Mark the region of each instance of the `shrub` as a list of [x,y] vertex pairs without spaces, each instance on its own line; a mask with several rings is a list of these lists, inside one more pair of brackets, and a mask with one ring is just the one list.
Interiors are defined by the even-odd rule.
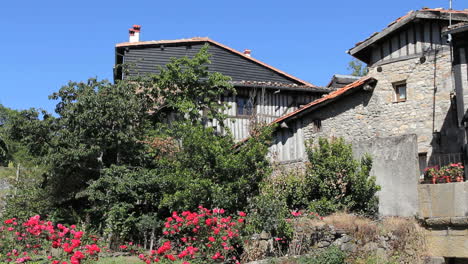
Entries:
[[139,254],[140,259],[148,263],[180,260],[184,263],[215,263],[239,263],[237,255],[240,248],[240,242],[239,233],[244,224],[246,214],[240,211],[237,216],[226,215],[224,209],[217,209],[209,210],[200,206],[198,212],[185,211],[181,213],[173,212],[171,217],[166,218],[163,240],[163,244],[156,250],[152,250],[149,255]]
[[345,262],[346,254],[338,248],[334,246],[330,247],[315,258],[309,263],[312,264],[342,264]]
[[331,246],[316,256],[310,257],[305,257],[298,259],[297,263],[300,264],[341,264],[345,263],[346,255],[345,253],[335,246]]
[[304,190],[305,200],[309,202],[308,206],[322,215],[329,214],[339,210],[343,210],[368,215],[376,215],[378,207],[378,199],[375,194],[381,188],[375,183],[375,178],[369,175],[372,165],[371,156],[365,155],[360,162],[353,158],[351,145],[345,143],[342,138],[328,140],[323,138],[319,138],[318,145],[313,145],[313,142],[309,142],[307,149],[309,163],[306,170]]
[[275,237],[285,238],[287,239],[292,236],[292,226],[286,219],[291,217],[287,201],[274,188],[270,188],[271,186],[267,184],[263,184],[261,194],[253,198],[249,205],[249,215],[246,228],[246,231],[248,235],[264,231]]
[[56,225],[50,221],[41,220],[40,216],[36,215],[23,222],[21,222],[15,218],[11,218],[4,221],[4,225],[0,227],[0,261],[20,263],[34,261],[48,262],[54,264],[65,263],[69,260],[71,264],[90,263],[96,261],[101,250],[101,247],[97,245],[98,239],[92,236],[88,236],[82,231],[77,230],[76,226],[67,226],[59,224]]

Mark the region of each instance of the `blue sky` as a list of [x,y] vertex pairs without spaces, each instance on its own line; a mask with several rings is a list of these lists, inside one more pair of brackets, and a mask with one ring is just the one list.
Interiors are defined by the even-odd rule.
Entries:
[[[208,37],[238,50],[252,49],[252,56],[293,75],[318,85],[325,85],[334,73],[347,74],[347,63],[352,59],[345,51],[374,32],[382,29],[393,20],[409,11],[426,7],[448,7],[448,0],[394,0],[390,1],[362,0],[317,1],[311,0],[249,0],[226,1],[222,0],[181,0],[177,1],[143,0],[124,1],[93,0],[68,1],[46,0],[3,1],[0,10],[0,23],[3,29],[0,38],[1,55],[0,60],[0,104],[16,109],[35,107],[53,111],[55,103],[47,97],[70,80],[81,81],[93,77],[112,80],[112,69],[114,62],[114,44],[128,40],[128,29],[134,24],[142,25],[142,40],[174,39],[198,36]],[[468,8],[467,0],[454,0],[454,9]]]

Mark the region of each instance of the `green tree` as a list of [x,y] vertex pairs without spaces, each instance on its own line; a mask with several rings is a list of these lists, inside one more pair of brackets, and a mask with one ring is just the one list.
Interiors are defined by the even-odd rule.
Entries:
[[378,199],[375,194],[380,188],[375,181],[375,177],[369,175],[372,165],[371,156],[365,155],[360,162],[353,158],[352,149],[350,144],[346,144],[342,138],[328,140],[324,138],[320,138],[317,145],[309,146],[307,150],[308,158],[310,163],[306,171],[305,180],[305,185],[311,191],[303,191],[306,201],[310,201],[309,206],[311,210],[324,214],[329,214],[339,210],[343,210],[368,215],[376,215],[378,207]]
[[[89,186],[87,193],[95,206],[91,210],[93,214],[98,215],[103,212],[100,216],[100,221],[106,223],[106,231],[122,238],[128,238],[129,234],[142,234],[142,232],[154,232],[154,226],[147,226],[147,230],[141,230],[143,223],[152,215],[159,224],[174,211],[192,210],[200,205],[210,208],[223,208],[231,212],[245,209],[250,199],[259,193],[259,184],[265,176],[269,174],[269,166],[266,156],[268,149],[267,143],[272,128],[266,128],[256,136],[251,138],[235,151],[233,147],[234,143],[231,137],[216,135],[214,129],[185,122],[176,124],[171,137],[162,140],[163,144],[170,144],[169,139],[180,144],[172,144],[173,150],[168,149],[163,153],[156,151],[149,151],[154,163],[148,168],[134,168],[114,166],[105,170],[103,175]],[[150,141],[149,148],[159,148],[161,144],[152,144],[156,141]]]
[[233,211],[245,208],[250,198],[258,193],[258,184],[269,172],[266,154],[268,150],[267,141],[272,128],[261,130],[241,147],[236,148],[235,143],[229,133],[221,135],[218,130],[205,124],[213,122],[223,125],[227,106],[219,101],[222,95],[235,93],[228,77],[208,71],[209,57],[208,46],[204,46],[192,59],[186,57],[172,60],[167,66],[159,68],[160,74],[136,76],[113,83],[92,78],[85,82],[71,82],[49,97],[57,102],[54,115],[35,109],[21,111],[7,122],[4,130],[8,146],[12,146],[42,168],[40,179],[27,189],[40,190],[17,196],[10,204],[20,209],[26,198],[33,200],[31,196],[44,198],[47,208],[39,206],[31,207],[28,212],[52,215],[58,220],[68,222],[85,222],[100,231],[105,231],[116,244],[123,238],[141,238],[149,232],[154,233],[154,225],[174,210],[194,209],[201,204],[208,207],[221,207]]
[[347,69],[352,72],[349,73],[354,76],[357,76],[361,77],[367,75],[369,70],[367,66],[365,65],[360,61],[356,59],[353,59],[353,60],[349,62]]

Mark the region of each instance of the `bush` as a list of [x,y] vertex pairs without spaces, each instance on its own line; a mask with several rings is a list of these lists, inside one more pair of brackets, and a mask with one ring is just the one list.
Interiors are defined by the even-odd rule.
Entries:
[[378,207],[378,199],[375,194],[381,188],[375,183],[375,178],[369,175],[372,165],[371,156],[365,155],[360,162],[353,158],[351,145],[345,143],[342,138],[328,140],[320,137],[317,145],[313,145],[313,142],[309,142],[307,149],[309,163],[306,170],[305,179],[304,192],[305,200],[310,202],[302,206],[309,206],[311,210],[314,210],[323,215],[342,210],[368,215],[376,215]]
[[275,237],[284,238],[291,238],[293,230],[291,225],[287,220],[290,215],[287,203],[280,195],[270,188],[269,190],[263,190],[262,194],[254,198],[249,205],[249,215],[246,228],[247,235],[250,235],[264,231]]
[[97,245],[98,239],[92,236],[86,235],[84,231],[79,231],[74,225],[70,226],[66,226],[59,224],[56,225],[50,221],[41,220],[39,215],[36,215],[23,222],[15,218],[7,219],[3,221],[4,225],[0,227],[0,261],[20,263],[34,261],[38,261],[41,263],[53,263],[51,264],[66,263],[77,264],[92,263],[96,261],[101,250],[101,247]]
[[345,263],[346,255],[345,253],[335,246],[331,246],[324,251],[319,254],[319,255],[312,257],[305,257],[298,259],[297,263],[300,264],[341,264]]
[[244,224],[246,214],[243,211],[238,213],[239,216],[231,216],[226,214],[224,209],[217,209],[209,210],[200,206],[198,212],[185,211],[181,213],[173,212],[171,217],[167,218],[165,223],[163,241],[162,245],[156,250],[152,250],[149,255],[140,254],[139,258],[147,263],[158,262],[166,260],[174,261],[178,259],[187,263],[239,263],[238,258],[238,253],[240,249],[240,242],[239,233]]
[[345,262],[346,254],[338,248],[334,246],[332,246],[315,258],[313,260],[310,264],[342,264]]

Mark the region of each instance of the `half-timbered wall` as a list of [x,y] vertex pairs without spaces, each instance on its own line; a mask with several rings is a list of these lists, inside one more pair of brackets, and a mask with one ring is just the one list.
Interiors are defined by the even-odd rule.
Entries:
[[441,32],[444,27],[448,26],[448,22],[440,20],[420,20],[419,22],[411,23],[407,26],[395,32],[377,43],[373,45],[370,66],[375,65],[388,63],[394,61],[418,56],[430,50],[440,49],[442,47],[448,47],[448,44],[445,39],[441,36]]
[[236,140],[241,140],[247,138],[252,125],[259,122],[262,123],[269,123],[282,116],[295,110],[299,107],[319,98],[321,96],[310,93],[289,93],[282,91],[258,88],[250,88],[246,89],[239,89],[237,95],[242,96],[246,95],[253,100],[254,104],[253,115],[239,116],[237,113],[236,96],[228,96],[223,99],[231,107],[225,112],[228,116],[228,120],[226,123],[227,128],[231,131]]

